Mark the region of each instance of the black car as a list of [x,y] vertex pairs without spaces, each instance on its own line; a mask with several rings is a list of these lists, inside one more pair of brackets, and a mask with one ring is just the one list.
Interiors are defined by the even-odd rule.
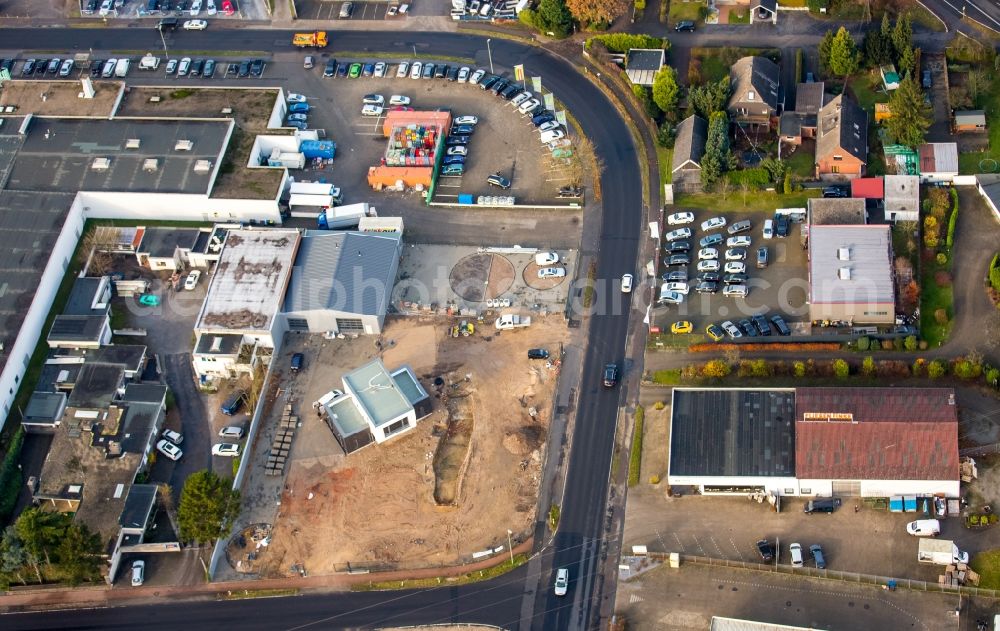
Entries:
[[89,72],[90,76],[95,78],[100,77],[105,61],[97,59],[92,61],[89,68]]
[[690,264],[690,257],[686,254],[674,254],[664,259],[664,265],[669,266],[686,266]]
[[528,349],[527,354],[529,359],[542,360],[548,359],[550,355],[548,351],[544,349],[536,348],[534,349]]
[[743,273],[731,273],[725,275],[723,281],[726,285],[741,284],[746,284],[748,278],[747,274]]
[[756,543],[757,549],[763,561],[768,562],[774,560],[774,548],[770,542],[766,540],[761,540]]
[[664,246],[664,250],[669,253],[684,253],[690,251],[690,242],[682,240],[680,241],[673,241]]
[[610,389],[616,385],[619,377],[619,370],[617,365],[613,363],[610,363],[605,366],[603,376],[603,386]]
[[469,143],[470,137],[466,135],[457,135],[453,136],[448,136],[446,140],[446,146],[455,146],[466,145]]
[[688,275],[686,271],[678,271],[680,270],[666,273],[662,275],[662,280],[665,282],[688,282]]
[[323,74],[324,77],[334,77],[337,71],[337,67],[338,65],[336,59],[329,59],[326,63]]
[[747,337],[758,337],[758,332],[749,319],[741,319],[738,323],[740,327],[743,331]]
[[718,284],[715,282],[706,281],[702,281],[696,285],[695,290],[698,293],[708,293],[712,294],[717,293],[718,289]]
[[781,316],[776,314],[770,318],[771,322],[777,330],[779,334],[783,336],[787,336],[791,333],[790,329],[785,322]]
[[263,60],[260,59],[256,59],[251,62],[250,71],[251,76],[256,77],[261,77],[264,70],[265,64]]
[[804,509],[805,514],[822,513],[833,513],[840,506],[842,502],[840,498],[825,498],[808,501]]
[[755,327],[762,336],[770,336],[772,333],[770,326],[765,318],[761,315],[753,315],[751,320]]
[[783,214],[781,215],[777,215],[775,219],[775,232],[778,237],[787,237],[789,233],[790,223],[788,216]]
[[250,61],[244,61],[239,64],[238,73],[238,77],[247,77],[250,75],[251,63]]
[[749,220],[743,220],[734,223],[728,226],[727,230],[728,234],[733,235],[744,232],[749,232],[753,226]]
[[846,189],[842,187],[836,186],[828,186],[823,189],[822,194],[824,198],[844,198],[848,197],[848,193]]
[[710,247],[718,244],[723,241],[723,237],[720,233],[716,233],[705,236],[699,242],[700,247],[703,248]]
[[695,29],[695,22],[687,20],[683,20],[678,22],[675,26],[675,32],[693,32]]
[[699,282],[708,282],[717,283],[721,281],[721,275],[717,272],[703,272],[698,278]]

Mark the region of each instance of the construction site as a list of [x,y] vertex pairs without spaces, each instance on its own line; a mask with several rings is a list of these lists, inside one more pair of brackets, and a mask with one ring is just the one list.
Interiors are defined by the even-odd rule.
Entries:
[[[477,560],[507,551],[509,528],[514,546],[531,536],[556,383],[560,373],[560,354],[568,332],[562,316],[534,317],[530,326],[501,332],[489,321],[456,321],[453,317],[422,317],[389,317],[381,337],[333,338],[291,335],[282,355],[302,352],[306,366],[300,371],[274,375],[273,415],[291,406],[303,419],[292,443],[280,498],[263,498],[261,506],[279,504],[265,549],[257,548],[251,572],[264,577],[445,566]],[[345,454],[328,421],[313,403],[350,380],[349,374],[377,359],[392,371],[407,366],[429,396],[429,411],[412,429],[390,439]],[[529,360],[529,348],[545,348],[551,355],[549,360]]]

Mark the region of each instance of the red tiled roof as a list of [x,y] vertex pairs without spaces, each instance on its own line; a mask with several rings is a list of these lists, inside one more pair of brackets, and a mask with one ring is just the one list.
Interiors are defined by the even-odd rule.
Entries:
[[796,477],[800,479],[879,480],[958,480],[958,422],[953,390],[946,388],[797,388],[796,393]]
[[851,197],[855,198],[876,199],[883,199],[884,196],[883,177],[870,177],[868,178],[856,178],[851,181]]

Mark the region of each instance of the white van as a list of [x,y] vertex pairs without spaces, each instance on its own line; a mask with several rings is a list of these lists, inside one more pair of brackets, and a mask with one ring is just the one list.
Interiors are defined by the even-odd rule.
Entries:
[[907,533],[913,536],[924,537],[940,535],[940,522],[936,519],[927,519],[925,520],[918,520],[908,523],[906,527]]
[[772,239],[774,235],[774,223],[773,219],[768,219],[764,221],[763,232],[763,239]]

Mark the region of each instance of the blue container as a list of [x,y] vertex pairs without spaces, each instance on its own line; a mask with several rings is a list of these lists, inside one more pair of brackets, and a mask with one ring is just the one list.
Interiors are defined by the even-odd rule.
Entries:
[[474,195],[470,194],[460,194],[458,197],[458,203],[463,204],[474,205]]
[[307,140],[300,143],[300,152],[304,154],[305,158],[311,160],[317,158],[330,159],[334,158],[335,154],[336,146],[334,142],[329,140]]

